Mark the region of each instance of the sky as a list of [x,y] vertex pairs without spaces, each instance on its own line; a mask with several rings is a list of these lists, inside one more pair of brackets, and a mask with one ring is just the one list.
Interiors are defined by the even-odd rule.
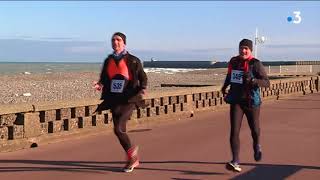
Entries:
[[0,62],[38,62],[43,61],[48,62],[101,62],[108,54],[112,53],[111,40],[112,33],[119,31],[125,33],[127,37],[127,50],[138,57],[143,61],[150,61],[151,58],[161,61],[228,61],[233,56],[237,55],[239,41],[244,38],[255,40],[256,28],[258,32],[258,39],[265,37],[265,41],[257,44],[257,58],[263,61],[286,60],[320,60],[320,2],[313,1],[196,1],[65,1],[0,1]]

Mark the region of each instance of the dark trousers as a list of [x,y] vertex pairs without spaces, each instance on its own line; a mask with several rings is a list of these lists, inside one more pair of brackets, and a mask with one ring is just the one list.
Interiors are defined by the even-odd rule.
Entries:
[[253,140],[253,147],[256,147],[259,143],[260,145],[260,127],[259,118],[260,110],[260,106],[256,107],[252,107],[250,108],[245,104],[231,104],[230,107],[230,122],[231,126],[230,137],[230,142],[233,159],[232,161],[237,162],[239,162],[240,141],[239,137],[243,116],[245,114],[247,118],[249,126],[251,131],[251,135]]
[[131,142],[128,135],[126,131],[126,128],[127,122],[131,116],[133,111],[135,107],[135,104],[130,103],[128,104],[122,104],[111,108],[112,115],[114,127],[114,132],[123,148],[126,152],[132,147]]

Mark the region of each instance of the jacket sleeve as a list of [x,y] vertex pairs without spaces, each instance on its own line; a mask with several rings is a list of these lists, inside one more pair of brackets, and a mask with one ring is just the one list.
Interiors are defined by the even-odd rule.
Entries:
[[231,63],[232,59],[231,59],[228,64],[228,67],[226,68],[228,68],[226,77],[223,85],[222,90],[225,90],[228,86],[229,85],[230,85],[231,72],[232,68]]
[[104,61],[103,65],[101,69],[99,81],[98,82],[104,85],[105,85],[106,81],[108,78],[107,77],[106,70],[107,62],[108,58],[107,57]]
[[141,89],[146,89],[147,87],[147,83],[148,79],[146,74],[142,66],[140,59],[137,58],[138,62],[137,60],[138,64],[137,62],[137,73],[140,86]]
[[228,86],[229,84],[230,86],[230,79],[231,75],[228,73],[226,76],[222,89],[226,89]]
[[256,76],[254,80],[253,81],[253,85],[255,86],[264,87],[268,87],[270,86],[270,82],[266,72],[263,65],[260,61],[257,61],[254,66],[255,70],[255,76]]

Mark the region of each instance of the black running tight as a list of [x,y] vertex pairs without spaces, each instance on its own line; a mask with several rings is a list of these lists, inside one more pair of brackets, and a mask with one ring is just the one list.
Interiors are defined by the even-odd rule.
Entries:
[[231,104],[230,107],[230,122],[231,126],[230,137],[230,143],[232,152],[233,160],[231,161],[238,162],[239,162],[240,141],[239,137],[243,116],[245,114],[247,118],[249,126],[251,131],[251,135],[253,140],[253,147],[261,143],[259,142],[260,130],[259,118],[260,110],[260,106],[251,108],[248,108],[247,105],[243,104]]
[[123,148],[126,152],[131,148],[131,142],[126,132],[126,128],[127,122],[132,114],[133,111],[135,107],[135,104],[130,104],[132,103],[128,104],[118,105],[111,109],[114,126],[114,132],[115,134],[118,138]]

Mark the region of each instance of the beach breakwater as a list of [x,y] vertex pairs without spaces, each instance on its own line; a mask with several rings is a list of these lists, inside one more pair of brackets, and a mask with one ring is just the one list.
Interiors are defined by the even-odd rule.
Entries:
[[[67,138],[73,138],[85,134],[96,133],[108,130],[112,130],[112,122],[110,110],[99,112],[95,114],[93,113],[97,106],[102,101],[95,99],[90,100],[44,103],[37,104],[13,105],[0,106],[0,152],[4,152],[27,148],[49,143],[60,141]],[[153,121],[164,121],[175,120],[184,117],[192,117],[196,112],[211,110],[216,110],[227,106],[220,91],[220,87],[212,86],[207,87],[189,88],[187,89],[163,92],[151,93],[146,96],[145,100],[149,105],[147,108],[135,109],[128,126],[133,126],[140,123],[145,123]],[[271,80],[271,86],[268,88],[261,88],[261,96],[265,99],[271,99],[275,100],[285,96],[301,95],[311,93],[316,93],[320,91],[320,76],[309,76],[307,77],[300,77],[277,80]]]
[[[143,64],[144,67],[153,68],[226,68],[228,63],[229,62],[209,61],[144,61]],[[303,61],[262,61],[263,65],[266,66],[271,66],[290,65],[320,65],[320,61],[305,61],[301,60]]]

